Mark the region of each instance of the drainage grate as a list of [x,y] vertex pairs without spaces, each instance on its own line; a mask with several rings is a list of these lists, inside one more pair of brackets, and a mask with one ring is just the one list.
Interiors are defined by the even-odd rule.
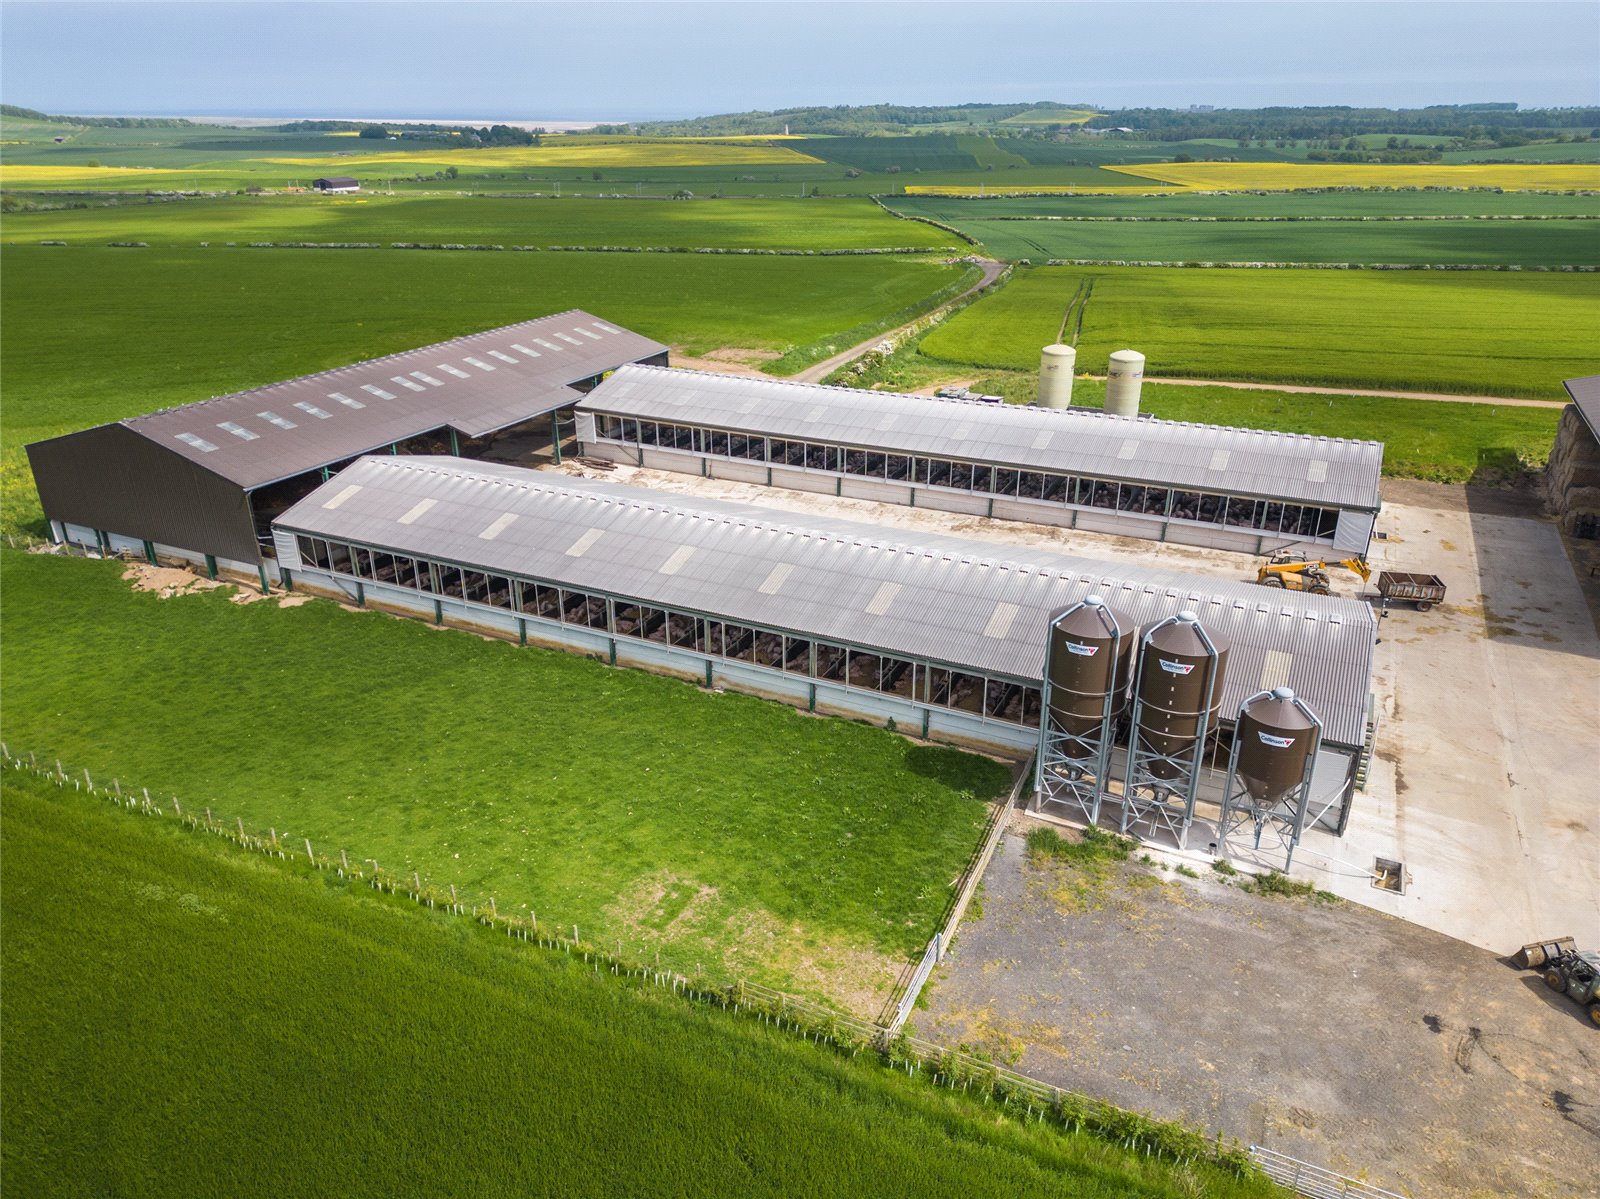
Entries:
[[1404,868],[1402,862],[1380,857],[1375,859],[1372,885],[1376,888],[1396,893],[1404,893]]

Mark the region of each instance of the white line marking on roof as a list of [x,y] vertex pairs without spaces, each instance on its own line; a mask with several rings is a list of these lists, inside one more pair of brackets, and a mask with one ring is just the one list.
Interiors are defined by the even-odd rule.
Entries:
[[577,539],[566,551],[566,556],[580,557],[593,547],[603,534],[604,530],[597,528],[590,528]]
[[695,547],[685,545],[677,548],[658,569],[658,573],[669,575],[675,575],[685,565],[695,552]]
[[496,519],[478,534],[479,539],[486,540],[493,540],[516,519],[516,513],[504,513]]
[[1017,605],[1005,602],[997,604],[984,630],[984,636],[993,639],[1004,639],[1020,609]]
[[760,593],[770,595],[777,594],[795,567],[790,563],[779,563],[773,567],[758,589]]
[[437,501],[431,498],[421,500],[405,513],[398,518],[398,523],[406,525],[412,524],[436,505]]
[[327,510],[337,509],[362,489],[360,485],[350,484],[324,503],[322,507]]
[[392,381],[414,392],[422,392],[426,389],[416,381],[406,376],[398,376],[392,377]]
[[865,609],[865,613],[877,616],[881,616],[887,613],[895,598],[901,589],[901,584],[890,582],[884,582],[879,587]]

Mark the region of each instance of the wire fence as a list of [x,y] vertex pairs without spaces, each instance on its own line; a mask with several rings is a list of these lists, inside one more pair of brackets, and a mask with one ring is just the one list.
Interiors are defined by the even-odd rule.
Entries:
[[[982,1056],[951,1048],[875,1021],[744,979],[716,983],[698,962],[692,973],[666,962],[633,959],[584,936],[579,926],[500,909],[497,900],[422,878],[421,873],[389,870],[373,859],[318,847],[311,839],[271,827],[262,832],[206,806],[123,784],[119,778],[96,780],[88,770],[14,751],[0,742],[0,770],[25,774],[149,817],[172,819],[193,832],[221,837],[246,850],[321,871],[428,908],[471,919],[527,946],[581,960],[595,975],[608,974],[628,984],[662,990],[692,1002],[710,1005],[798,1036],[854,1059],[866,1052],[891,1069],[926,1078],[933,1085],[961,1091],[1017,1120],[1048,1123],[1070,1133],[1089,1133],[1135,1152],[1181,1164],[1207,1161],[1240,1176],[1260,1173],[1245,1149],[1170,1121],[1159,1120],[1035,1079]],[[1000,819],[1010,808],[996,804]]]

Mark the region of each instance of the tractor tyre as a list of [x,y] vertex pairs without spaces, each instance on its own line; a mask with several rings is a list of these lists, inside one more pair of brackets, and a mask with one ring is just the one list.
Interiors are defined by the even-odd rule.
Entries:
[[1319,583],[1313,585],[1308,589],[1310,593],[1314,595],[1327,596],[1331,594],[1330,586],[1326,584]]
[[1263,584],[1269,587],[1275,587],[1281,589],[1286,588],[1286,584],[1283,578],[1279,575],[1269,575],[1262,580]]
[[1594,1000],[1588,1006],[1588,1010],[1592,1023],[1600,1028],[1600,1000]]
[[1428,612],[1434,605],[1430,602],[1418,602],[1415,609],[1419,612]]
[[1561,971],[1556,969],[1550,969],[1544,973],[1544,981],[1552,990],[1561,991],[1565,989],[1565,978]]

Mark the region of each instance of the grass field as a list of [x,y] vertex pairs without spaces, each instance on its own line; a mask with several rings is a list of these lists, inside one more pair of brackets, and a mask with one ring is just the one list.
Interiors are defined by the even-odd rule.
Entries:
[[1527,192],[1374,191],[1298,192],[1206,194],[1187,192],[1132,196],[1035,197],[973,199],[906,196],[885,201],[898,212],[936,219],[959,227],[968,221],[992,221],[1014,216],[1131,217],[1181,220],[1192,217],[1236,218],[1333,216],[1350,218],[1425,215],[1470,217],[1484,215],[1600,215],[1600,196]]
[[985,220],[975,215],[956,225],[998,258],[1039,262],[1076,259],[1183,263],[1200,261],[1558,266],[1600,265],[1600,220],[1509,221],[1332,221],[1298,222],[1193,221],[1092,222],[1063,220]]
[[995,762],[949,749],[917,746],[889,732],[846,721],[814,719],[778,704],[603,665],[573,654],[505,644],[321,601],[286,609],[269,600],[240,607],[218,592],[167,599],[130,590],[117,565],[6,552],[3,666],[6,737],[15,746],[116,776],[315,843],[497,898],[501,911],[534,912],[606,944],[619,939],[639,958],[660,947],[666,960],[848,1000],[874,1011],[899,963],[921,951],[979,834],[987,800],[1006,790],[1008,772]]
[[1108,167],[1111,171],[1188,187],[1215,189],[1294,189],[1318,187],[1452,187],[1557,190],[1600,190],[1600,165],[1469,164],[1220,163],[1197,162]]
[[[1079,370],[1100,374],[1110,351],[1130,346],[1148,354],[1148,375],[1438,391],[1562,399],[1561,380],[1593,372],[1592,333],[1600,324],[1600,281],[1592,275],[1479,273],[1203,270],[1061,267],[1026,270],[1004,288],[968,307],[923,340],[922,352],[951,363],[1036,371],[1039,347],[1056,339],[1066,305],[1085,276],[1095,280],[1079,347]],[[1369,432],[1381,438],[1388,432],[1380,425]]]
[[245,196],[160,202],[130,202],[109,208],[8,213],[0,238],[16,245],[52,238],[78,244],[136,240],[159,244],[193,246],[202,241],[449,242],[505,245],[723,247],[818,249],[893,247],[937,249],[960,246],[959,239],[922,223],[897,220],[864,198],[751,200],[729,199],[675,202],[576,198],[432,197],[410,196],[331,197],[299,196]]
[[5,303],[0,308],[0,445],[0,524],[7,530],[38,525],[38,505],[21,447],[25,442],[81,427],[297,376],[573,307],[582,307],[692,354],[735,345],[784,355],[782,370],[825,356],[840,334],[914,309],[971,272],[937,262],[878,257],[821,258],[559,253],[207,249],[8,246],[4,249]]
[[477,926],[231,847],[227,843],[8,774],[3,839],[3,1019],[7,1033],[0,1156],[9,1191],[34,1197],[481,1194],[588,1196],[972,1196],[1245,1196],[1277,1193],[1264,1182],[1236,1180],[1202,1164],[1180,1169],[1093,1138],[1002,1118],[964,1092],[945,1090],[736,1015],[587,971],[581,959],[524,948]]

